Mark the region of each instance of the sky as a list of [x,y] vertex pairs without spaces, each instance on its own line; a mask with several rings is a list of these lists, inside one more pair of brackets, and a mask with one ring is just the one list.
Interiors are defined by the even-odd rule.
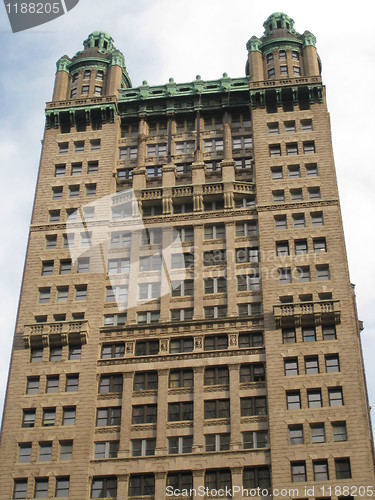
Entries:
[[364,322],[362,340],[370,402],[375,403],[375,293],[374,225],[375,205],[375,165],[370,146],[374,142],[375,100],[371,98],[375,76],[375,47],[373,33],[368,21],[375,18],[375,2],[368,0],[330,2],[319,0],[308,2],[293,0],[268,1],[240,0],[116,0],[80,0],[77,6],[64,16],[39,27],[12,34],[2,1],[0,7],[0,166],[1,170],[0,199],[1,216],[0,221],[0,412],[3,404],[20,289],[44,126],[44,106],[52,97],[56,61],[64,54],[72,56],[82,48],[82,43],[92,31],[103,30],[111,34],[117,48],[124,52],[127,69],[135,87],[145,80],[151,85],[165,84],[171,76],[178,83],[193,81],[198,73],[204,80],[219,79],[225,71],[231,77],[244,77],[247,54],[246,43],[251,36],[262,36],[264,22],[271,13],[281,10],[293,18],[297,32],[311,31],[317,38],[317,49],[322,61],[322,77],[327,89],[327,100],[331,118],[334,154],[339,186],[351,280],[356,286],[359,316]]

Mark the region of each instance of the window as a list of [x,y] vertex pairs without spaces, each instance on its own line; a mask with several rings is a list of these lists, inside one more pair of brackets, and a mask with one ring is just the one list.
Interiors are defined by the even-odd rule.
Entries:
[[285,376],[294,376],[299,374],[298,363],[298,358],[288,358],[284,360],[284,370]]
[[255,236],[257,236],[257,225],[256,221],[248,221],[250,222],[236,224],[236,237]]
[[[162,144],[151,144],[147,145],[147,153],[146,153],[148,157],[154,157],[165,156],[167,151],[167,146],[164,142],[164,144],[160,143]],[[194,141],[193,143],[193,148],[194,146]],[[178,143],[181,144],[185,144],[183,143]]]
[[36,478],[35,481],[34,494],[34,498],[47,498],[48,494],[48,478]]
[[140,324],[149,324],[158,322],[160,318],[160,311],[149,311],[145,312],[137,313],[137,323]]
[[301,201],[303,198],[303,194],[302,189],[291,189],[290,191],[290,195],[291,201]]
[[300,166],[298,165],[289,165],[288,168],[288,177],[291,178],[300,178],[301,176]]
[[22,427],[25,428],[29,428],[34,427],[35,423],[35,414],[36,410],[34,409],[24,409],[23,412]]
[[231,489],[232,484],[231,479],[231,471],[228,469],[221,469],[217,470],[206,470],[205,475],[205,488],[209,490],[220,490],[224,489],[224,491],[227,489]]
[[160,298],[161,292],[161,283],[159,282],[155,282],[153,283],[142,283],[138,285],[138,295],[140,300],[150,300],[156,298]]
[[106,498],[117,499],[117,477],[106,476],[108,477],[93,477],[91,491],[91,498],[94,499],[102,498]]
[[185,338],[177,339],[170,340],[169,345],[169,352],[172,354],[180,353],[185,352],[192,352],[194,348],[194,343],[193,338],[189,337]]
[[44,288],[39,288],[39,304],[48,304],[50,299],[50,288],[46,288],[48,287]]
[[319,360],[318,356],[308,356],[310,357],[305,357],[305,371],[307,375],[318,374],[319,372]]
[[273,53],[269,53],[268,55],[267,53],[267,64],[271,63],[272,61],[273,63],[274,58]]
[[96,80],[101,81],[103,81],[104,77],[104,71],[100,70],[97,70],[96,75]]
[[76,285],[75,288],[75,300],[78,301],[85,301],[87,297],[87,285]]
[[103,344],[101,354],[101,359],[121,358],[124,357],[125,351],[125,347],[124,343],[113,343],[111,344]]
[[142,231],[142,237],[141,244],[144,245],[160,245],[162,242],[162,233],[161,229],[157,228],[155,229],[146,229]]
[[78,185],[72,185],[70,186],[69,187],[69,198],[75,198],[79,197],[80,186]]
[[204,349],[205,351],[218,350],[227,349],[228,347],[228,336],[226,335],[215,335],[211,336],[205,336],[204,341]]
[[241,348],[256,347],[260,347],[264,345],[263,334],[261,333],[241,333],[240,332],[238,340],[240,349]]
[[301,68],[298,66],[293,66],[293,75],[298,76],[302,75],[301,74]]
[[311,326],[306,326],[308,327],[302,327],[302,336],[303,342],[315,342],[316,340],[316,332],[315,327]]
[[311,222],[312,226],[323,226],[324,224],[323,217],[323,213],[321,212],[314,212],[316,213],[311,213]]
[[348,458],[342,458],[338,459],[335,459],[335,463],[336,479],[349,479],[352,477],[351,474],[351,470],[350,459]]
[[137,405],[132,407],[132,424],[155,423],[156,423],[157,419],[157,404],[150,404],[148,405]]
[[168,438],[168,453],[171,454],[181,454],[192,453],[193,437],[191,436],[181,436],[179,437],[172,437]]
[[287,403],[287,409],[290,410],[299,409],[302,407],[301,404],[301,398],[300,391],[289,391],[286,393]]
[[137,158],[138,150],[136,146],[131,146],[133,147],[128,146],[130,147],[120,148],[119,151],[119,159],[131,159],[129,160],[135,159]]
[[339,354],[334,354],[332,355],[326,355],[325,358],[326,373],[340,372]]
[[277,203],[284,202],[285,200],[285,194],[284,190],[278,190],[272,192],[272,196],[273,202]]
[[227,287],[226,278],[222,277],[218,277],[220,278],[208,278],[204,280],[204,293],[207,294],[225,293],[227,289]]
[[241,398],[240,403],[241,401],[241,416],[250,416],[263,415],[267,415],[267,402],[266,397],[262,396],[256,396],[258,397],[253,397]]
[[204,152],[215,152],[223,151],[224,147],[224,143],[223,139],[216,139],[204,140]]
[[30,395],[31,394],[38,394],[39,390],[39,380],[40,382],[39,376],[37,377],[28,377],[27,380],[26,394]]
[[287,143],[286,146],[286,152],[288,156],[291,156],[298,155],[298,144],[296,143]]
[[325,425],[322,423],[319,423],[315,424],[310,424],[311,443],[315,444],[318,443],[325,443],[326,439],[325,434]]
[[239,149],[250,148],[253,146],[253,138],[250,136],[243,136],[239,137],[233,137],[232,142],[232,146],[233,150]]
[[117,458],[119,447],[119,441],[115,440],[114,441],[96,442],[94,445],[94,453],[95,459],[100,459]]
[[306,470],[306,464],[303,460],[303,462],[292,462],[291,465],[291,474],[292,482],[303,482],[307,481]]
[[89,232],[85,231],[80,234],[80,246],[83,247],[90,247],[92,243],[92,232]]
[[52,198],[54,201],[61,200],[63,195],[63,187],[61,186],[57,187],[53,187],[52,190]]
[[68,497],[69,495],[69,486],[70,482],[69,477],[57,477],[56,479],[56,483],[55,496],[58,497]]
[[230,399],[218,399],[216,400],[208,400],[204,401],[204,418],[207,419],[230,418]]
[[270,472],[268,467],[250,467],[244,468],[243,475],[243,485],[245,489],[253,490],[257,488],[264,489],[269,489],[271,485]]
[[54,393],[58,392],[59,386],[59,377],[58,375],[56,376],[47,376],[46,383],[46,393]]
[[325,264],[327,265],[318,265],[316,266],[317,278],[318,281],[325,281],[330,279],[330,272],[329,265]]
[[63,410],[62,425],[65,426],[70,426],[75,425],[76,415],[76,408],[74,407],[64,407]]
[[67,154],[69,149],[69,143],[67,142],[63,142],[65,143],[59,143],[58,146],[58,153],[61,154]]
[[328,464],[327,460],[320,460],[318,461],[313,461],[314,482],[315,481],[324,481],[329,479]]
[[219,367],[210,367],[205,368],[204,375],[204,386],[215,385],[225,385],[229,384],[229,371],[227,366],[221,366]]
[[238,304],[238,315],[241,316],[248,316],[261,314],[261,304],[259,303],[246,303],[242,304]]
[[283,256],[288,256],[289,254],[289,245],[288,241],[279,241],[281,242],[276,242],[276,254],[278,257]]
[[95,152],[100,151],[101,144],[101,140],[99,139],[93,139],[91,140],[90,141],[90,150],[91,152]]
[[[195,149],[195,141],[180,141],[175,143],[175,154],[177,155],[186,154],[190,154],[194,153]],[[209,141],[204,141],[207,142]],[[206,143],[205,146],[206,148]]]
[[193,296],[194,290],[194,281],[192,280],[185,280],[183,281],[172,281],[171,283],[172,297],[183,296]]
[[118,393],[122,393],[123,382],[123,378],[122,374],[117,375],[102,375],[99,382],[99,386],[98,390],[99,394]]
[[135,351],[135,356],[139,356],[156,355],[159,353],[159,341],[157,340],[151,340],[147,341],[138,341],[136,342]]
[[306,226],[305,221],[305,215],[303,214],[294,214],[292,215],[293,223],[293,227],[296,228],[303,228]]
[[305,267],[300,267],[296,269],[296,270],[298,274],[298,281],[301,282],[309,282],[311,281],[311,277],[310,268],[307,266],[303,266]]
[[283,285],[288,284],[292,282],[291,269],[292,268],[279,268],[278,271],[278,276],[279,284]]
[[279,134],[279,123],[277,122],[272,122],[274,123],[269,123],[267,124],[268,130],[268,132],[270,135]]
[[70,360],[78,360],[81,358],[82,350],[82,346],[80,345],[69,345],[69,349],[68,358]]
[[86,197],[95,196],[96,194],[96,184],[86,184]]
[[336,335],[336,330],[335,325],[322,325],[323,340],[336,340],[337,336]]
[[153,474],[149,474],[147,475],[131,475],[129,482],[129,497],[137,496],[135,497],[144,496],[155,496],[155,478]]
[[295,329],[289,329],[284,328],[282,331],[282,335],[283,343],[287,344],[288,343],[295,343],[296,341],[296,333]]
[[303,132],[312,131],[313,129],[312,120],[310,119],[303,119],[305,120],[301,120],[301,129]]
[[332,425],[333,441],[338,442],[343,441],[347,441],[348,439],[346,422],[332,422]]
[[[262,364],[257,364],[245,364],[241,365],[240,370],[240,383],[257,382],[261,382],[265,381],[265,366]],[[229,383],[229,375],[227,383]]]
[[46,462],[51,461],[52,451],[52,442],[47,442],[43,443],[39,443],[39,461],[42,462]]
[[323,406],[322,401],[322,397],[321,390],[319,389],[311,389],[307,391],[308,407],[311,408],[319,408]]
[[66,170],[66,165],[64,164],[60,164],[55,166],[55,177],[60,177],[65,176]]
[[210,434],[205,436],[205,451],[210,452],[225,451],[230,449],[230,433],[226,434]]
[[[161,267],[161,256],[159,255],[151,255],[153,256],[141,257],[140,258],[139,268],[141,272],[150,271],[160,271]],[[183,261],[182,255],[180,259],[180,254],[178,254],[179,259],[178,261],[182,263]],[[172,269],[173,267],[173,255],[172,257]]]
[[45,261],[43,262],[42,263],[42,276],[49,276],[53,274],[54,262],[55,261]]
[[27,487],[27,479],[15,479],[14,481],[13,496],[12,498],[21,500],[26,499]]
[[78,259],[77,270],[78,273],[88,273],[89,271],[90,263],[90,259],[87,257],[82,257]]
[[191,164],[189,163],[178,163],[180,164],[176,164],[176,171],[177,175],[187,175],[191,174]]
[[275,167],[271,168],[271,179],[274,180],[282,180],[283,178],[283,172],[282,167]]
[[[108,264],[107,271],[109,275],[118,274],[125,274],[129,273],[130,265],[130,260],[127,258],[121,258],[117,259],[112,259],[108,260]],[[110,287],[108,287],[107,290],[110,290]],[[124,287],[122,288],[126,288],[128,287]]]
[[132,456],[148,456],[155,455],[156,439],[148,438],[150,439],[140,439],[132,440],[131,442]]
[[72,233],[68,233],[70,234],[64,234],[63,237],[63,248],[72,248],[74,244],[74,236],[76,236]]
[[152,371],[150,372],[141,372],[135,373],[133,383],[133,391],[150,390],[158,390],[158,375],[157,371]]
[[56,300],[57,303],[66,303],[68,300],[69,287],[67,286],[63,286],[61,287],[57,287],[57,291]]
[[314,154],[315,152],[315,143],[312,141],[308,141],[310,142],[304,142],[303,145],[304,154]]
[[275,229],[278,230],[287,229],[287,219],[286,215],[279,215],[281,216],[276,216],[274,217],[275,225]]
[[106,408],[98,408],[96,418],[96,426],[100,427],[103,426],[117,426],[121,424],[121,407],[108,407]]
[[307,240],[296,240],[295,243],[295,251],[296,255],[302,255],[308,253],[308,247]]
[[[226,262],[226,251],[224,250],[212,250],[214,251],[204,252],[203,258],[203,262],[204,266],[224,265]],[[173,266],[173,260],[172,262],[172,268]]]
[[56,408],[44,408],[43,411],[42,425],[45,426],[54,426],[55,424],[56,412]]
[[18,448],[18,462],[21,463],[28,463],[31,461],[31,457],[32,445],[31,443],[19,443]]
[[[269,145],[269,156],[272,157],[280,157],[281,155],[281,145],[279,144],[275,144],[273,145]],[[272,172],[272,169],[271,170]]]
[[314,251],[316,253],[327,252],[326,239],[324,238],[315,238],[317,239],[313,239]]
[[310,187],[312,188],[308,188],[309,199],[313,200],[316,199],[320,199],[321,197],[321,192],[319,187]]
[[344,405],[343,394],[342,388],[340,387],[336,387],[334,388],[329,388],[328,391],[329,400],[329,404],[331,407],[342,406]]
[[194,240],[194,228],[192,227],[185,227],[183,228],[174,228],[173,231],[173,239],[178,241],[179,240],[182,242],[193,242]]
[[288,121],[284,122],[284,125],[285,133],[295,133],[296,131],[296,125],[294,120],[292,121]]
[[318,168],[316,163],[311,163],[313,164],[306,164],[305,169],[306,167],[306,176],[309,177],[313,177],[318,176]]
[[59,446],[59,460],[64,461],[68,461],[72,460],[73,446],[73,441],[71,440],[63,440],[65,441],[60,441]]
[[275,78],[275,68],[272,68],[268,69],[268,78],[271,79]]
[[49,250],[56,249],[57,239],[57,235],[47,235],[46,238],[46,250]]
[[265,448],[269,447],[268,431],[255,431],[251,432],[245,432],[242,434],[243,438],[243,449],[250,449]]
[[130,248],[131,238],[131,233],[129,232],[112,232],[110,238],[110,247],[111,249],[116,248]]
[[95,85],[94,88],[94,95],[99,96],[103,95],[102,94],[102,86]]
[[302,423],[297,425],[290,425],[288,429],[289,433],[289,439],[290,445],[297,445],[304,444],[304,436],[303,427]]
[[168,403],[168,422],[183,421],[189,421],[193,420],[193,402],[181,402],[177,403]]
[[186,308],[182,309],[175,309],[171,310],[171,321],[173,322],[186,321],[192,320],[193,316],[194,309],[192,308]]
[[208,240],[213,239],[224,239],[225,237],[225,225],[223,224],[219,224],[217,225],[209,226],[205,226],[204,231],[204,239]]
[[90,174],[94,174],[98,173],[99,163],[98,161],[90,161],[89,163],[88,161],[87,173]]
[[50,346],[50,358],[49,356],[50,361],[54,362],[58,362],[62,360],[62,347],[58,346]]

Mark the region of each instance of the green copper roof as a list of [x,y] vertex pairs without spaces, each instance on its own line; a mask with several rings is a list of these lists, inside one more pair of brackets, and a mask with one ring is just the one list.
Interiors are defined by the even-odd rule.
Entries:
[[110,35],[103,31],[95,31],[89,35],[87,39],[83,43],[85,49],[97,47],[99,49],[104,51],[111,52],[115,50],[114,41]]
[[274,29],[286,29],[292,34],[296,34],[294,27],[294,20],[284,13],[280,12],[275,12],[269,16],[267,20],[265,21],[263,25],[265,29],[264,36],[268,36],[273,33]]

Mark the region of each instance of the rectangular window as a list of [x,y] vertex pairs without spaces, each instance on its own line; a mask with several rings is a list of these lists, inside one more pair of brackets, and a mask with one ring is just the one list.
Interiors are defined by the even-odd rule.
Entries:
[[208,400],[204,401],[204,418],[207,419],[230,418],[230,399],[218,399],[216,400]]
[[290,197],[291,201],[301,201],[303,198],[303,194],[302,189],[291,189],[290,192]]
[[217,224],[219,225],[205,226],[204,231],[204,238],[205,240],[216,239],[224,239],[225,237],[225,225],[223,224]]
[[90,261],[89,257],[82,257],[78,259],[77,268],[77,272],[80,273],[89,273]]
[[243,449],[249,449],[268,448],[269,446],[268,431],[255,431],[251,432],[246,432],[242,433],[243,441]]
[[315,239],[313,239],[314,251],[316,253],[322,253],[327,252],[326,238],[317,238]]
[[204,350],[207,351],[218,350],[227,349],[228,347],[228,336],[226,335],[214,335],[210,336],[205,336],[204,339]]
[[280,285],[290,284],[292,281],[291,268],[279,268],[278,271],[278,280]]
[[59,378],[58,374],[57,376],[48,375],[46,379],[46,393],[54,393],[58,392],[59,386]]
[[186,321],[192,320],[193,316],[194,310],[193,308],[187,308],[183,309],[172,309],[171,312],[171,321],[173,322]]
[[287,405],[287,409],[290,410],[301,409],[301,398],[300,391],[289,391],[286,393]]
[[315,424],[310,424],[310,428],[311,442],[313,444],[321,443],[325,443],[326,439],[325,432],[325,427],[324,423],[313,423]]
[[62,425],[65,426],[71,426],[75,425],[76,415],[76,408],[74,407],[64,407],[63,410]]
[[56,300],[57,303],[66,303],[68,300],[69,288],[68,286],[64,286],[62,287],[57,287],[57,291]]
[[305,215],[303,214],[294,214],[292,215],[293,223],[293,227],[296,228],[303,228],[306,226],[305,219]]
[[285,215],[274,216],[275,225],[275,229],[277,230],[280,230],[287,229],[287,216]]
[[285,194],[284,190],[279,190],[275,191],[272,191],[272,199],[274,203],[280,203],[285,201]]
[[155,455],[156,439],[148,438],[150,439],[140,439],[132,440],[131,443],[132,456],[150,456]]
[[13,497],[11,497],[15,500],[22,500],[26,499],[27,487],[27,479],[14,479]]
[[311,280],[311,276],[310,269],[308,266],[307,266],[296,268],[298,276],[298,281],[301,282],[310,282]]
[[318,356],[309,356],[305,357],[305,372],[307,375],[318,374],[319,372],[319,360]]
[[49,358],[51,362],[58,362],[62,360],[62,347],[58,346],[50,346],[50,356]]
[[138,295],[140,300],[151,300],[156,298],[160,298],[161,294],[161,283],[159,282],[155,282],[153,283],[142,283],[138,285]]
[[154,390],[158,390],[158,375],[157,371],[152,371],[150,372],[141,372],[135,373],[133,383],[133,391]]
[[58,146],[58,153],[61,154],[67,154],[69,149],[69,143],[67,142],[63,142],[65,143],[59,143]]
[[32,443],[19,443],[18,448],[18,463],[29,463],[31,460]]
[[332,422],[332,425],[333,441],[337,442],[346,441],[348,440],[347,429],[346,422]]
[[300,178],[301,176],[300,166],[298,165],[289,165],[288,168],[288,177],[291,178]]
[[158,322],[160,318],[160,311],[147,311],[143,312],[137,313],[137,323],[140,324],[149,324]]
[[159,353],[159,341],[157,340],[151,340],[147,341],[138,341],[136,342],[135,351],[135,356],[139,356],[156,355]]
[[291,156],[298,155],[298,144],[296,143],[287,143],[286,146],[286,152],[288,156]]
[[105,300],[108,304],[110,302],[123,303],[121,304],[127,303],[128,299],[128,286],[126,285],[117,285],[119,286],[110,287],[106,287],[106,295]]
[[303,462],[292,462],[291,465],[291,474],[292,482],[306,482],[307,478],[306,471],[306,464],[303,460]]
[[327,265],[318,265],[316,266],[317,280],[320,281],[325,281],[330,279],[330,272],[329,265],[325,264]]
[[307,240],[296,240],[295,243],[295,251],[296,255],[300,255],[307,254],[308,252],[308,245]]
[[101,394],[118,393],[122,393],[123,382],[123,378],[122,374],[118,374],[114,375],[102,375],[99,382],[98,393]]
[[247,467],[249,468],[244,468],[243,473],[243,485],[245,489],[253,490],[257,488],[264,489],[269,489],[271,486],[271,481],[270,472],[268,467]]
[[87,285],[76,285],[75,288],[75,300],[78,301],[85,301],[87,297]]
[[318,168],[316,163],[311,163],[313,164],[307,164],[305,165],[306,171],[306,176],[309,177],[313,177],[318,176]]
[[278,122],[274,122],[272,123],[268,123],[267,125],[268,129],[268,133],[271,135],[279,134],[279,124]]
[[101,354],[101,359],[121,358],[124,357],[125,351],[125,347],[124,343],[112,343],[110,344],[103,344]]
[[315,143],[312,141],[308,141],[310,142],[304,142],[303,145],[304,154],[313,154],[316,152],[315,147]]
[[288,121],[284,122],[284,125],[285,133],[295,133],[296,131],[296,124],[294,120],[290,121]]
[[119,446],[119,441],[115,440],[111,441],[99,442],[94,442],[94,453],[95,459],[102,459],[117,458],[118,454]]
[[25,428],[29,428],[34,427],[35,423],[35,409],[25,409],[23,410],[22,427]]
[[52,442],[47,442],[43,443],[39,443],[39,461],[42,462],[46,462],[51,461],[52,451]]
[[352,477],[351,472],[351,468],[350,459],[348,458],[341,458],[339,459],[335,459],[335,465],[336,479],[349,479]]
[[97,427],[106,426],[117,426],[121,424],[121,407],[110,407],[106,408],[97,408],[96,425]]
[[230,449],[230,433],[226,434],[209,434],[205,436],[205,452],[212,452],[225,451]]
[[311,213],[311,222],[312,226],[323,226],[324,224],[323,217],[323,213],[321,212],[314,212],[316,213]]
[[69,345],[69,349],[68,358],[70,360],[78,360],[81,358],[82,350],[82,346],[80,345]]
[[309,389],[307,391],[308,407],[311,408],[321,408],[323,404],[322,403],[322,397],[321,390],[319,389]]
[[328,340],[326,341],[332,340],[336,340],[337,336],[336,335],[336,329],[335,325],[322,325],[323,340]]
[[117,477],[108,476],[106,477],[93,477],[92,481],[91,492],[91,498],[95,499],[100,498],[106,498],[117,499]]
[[193,437],[191,436],[181,436],[179,437],[172,437],[168,438],[168,453],[171,454],[181,454],[192,453]]
[[69,491],[70,481],[69,477],[57,477],[56,480],[55,496],[59,498],[62,497],[68,497],[69,495]]
[[66,165],[64,164],[60,164],[55,166],[55,177],[61,177],[65,176],[66,170]]
[[296,76],[300,76],[301,74],[301,68],[298,66],[293,66],[293,75]]
[[183,281],[172,281],[171,284],[172,297],[183,296],[192,296],[194,292],[194,281],[192,280],[185,280]]
[[70,375],[66,375],[66,379],[65,392],[76,392],[78,391],[79,379],[79,375],[77,374],[68,374]]
[[275,144],[273,145],[269,145],[269,156],[272,157],[280,157],[281,155],[281,145],[279,144]]
[[46,287],[47,288],[39,288],[39,304],[48,304],[50,299],[50,295],[51,289]]
[[266,397],[262,396],[256,396],[258,397],[253,397],[241,398],[240,403],[241,401],[241,416],[250,416],[263,415],[267,415],[267,401]]
[[210,367],[205,368],[204,375],[204,386],[213,385],[225,385],[229,384],[229,371],[227,366],[221,366],[219,367]]
[[35,481],[34,494],[34,498],[47,498],[48,496],[48,478],[36,478]]
[[[214,251],[204,252],[203,257],[203,262],[204,266],[209,266],[222,265],[226,264],[226,251],[224,250],[212,250]],[[172,262],[172,269],[173,267],[173,260]]]
[[284,370],[285,376],[295,376],[299,374],[298,363],[298,358],[286,358],[288,359],[284,359]]
[[100,151],[101,145],[101,140],[99,139],[93,139],[91,140],[90,141],[90,151],[92,152],[96,152]]
[[157,419],[157,404],[150,404],[148,405],[136,405],[132,407],[132,424],[156,423]]
[[45,261],[43,262],[42,263],[42,276],[49,276],[53,274],[54,262],[55,261]]
[[328,389],[329,403],[330,407],[334,407],[343,406],[344,404],[343,396],[343,392],[341,387],[337,387]]
[[327,460],[320,460],[318,461],[313,461],[314,482],[315,481],[326,481],[329,479],[328,464]]
[[43,413],[42,424],[44,426],[54,426],[55,424],[56,412],[56,408],[45,408],[47,409],[43,409]]
[[283,256],[288,256],[289,254],[289,242],[287,241],[279,241],[281,242],[276,242],[276,254],[278,257]]
[[98,173],[99,163],[98,161],[90,161],[89,163],[88,161],[87,173],[90,174],[94,174]]
[[304,437],[303,426],[304,425],[301,424],[297,425],[290,425],[288,429],[289,433],[289,441],[290,445],[297,445],[304,444]]
[[168,403],[168,422],[183,421],[193,421],[193,402],[180,402],[178,403]]
[[308,327],[302,327],[302,336],[303,342],[315,342],[316,340],[316,332],[315,327],[311,326],[306,326]]
[[[149,496],[154,499],[155,491],[155,478],[153,474],[143,475],[131,475],[129,481],[129,490],[128,495],[131,499],[131,497],[138,497]],[[116,499],[116,494],[112,497]]]
[[256,221],[248,221],[250,222],[236,224],[236,237],[257,236],[257,225]]
[[268,78],[271,79],[275,78],[275,68],[272,68],[268,69]]
[[226,279],[227,278],[221,277],[217,278],[208,278],[204,280],[204,292],[205,294],[209,294],[226,293],[227,288],[227,284]]
[[253,334],[241,333],[243,334],[239,334],[239,347],[241,348],[260,347],[264,345],[263,333],[251,333]]
[[[265,367],[263,364],[254,363],[250,364],[245,364],[241,365],[240,370],[240,383],[257,382],[261,382],[265,381]],[[227,382],[229,384],[229,378]]]

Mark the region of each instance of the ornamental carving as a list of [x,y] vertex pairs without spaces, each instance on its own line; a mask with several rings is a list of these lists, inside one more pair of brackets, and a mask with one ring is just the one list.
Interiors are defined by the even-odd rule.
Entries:
[[232,346],[238,346],[238,335],[236,334],[229,334],[229,345]]
[[268,416],[254,416],[250,417],[242,417],[241,420],[241,424],[246,423],[253,423],[268,422]]
[[134,350],[134,342],[126,342],[126,354],[133,354]]
[[210,420],[205,420],[204,422],[204,426],[209,426],[226,425],[230,425],[230,419],[214,419]]
[[229,385],[217,385],[213,386],[208,386],[204,387],[204,391],[205,393],[223,391],[229,391]]
[[143,431],[152,430],[156,430],[156,424],[141,424],[137,425],[132,425],[131,428],[132,431]]
[[203,347],[203,337],[195,337],[194,340],[194,348],[197,349],[202,349]]
[[160,352],[168,352],[169,350],[169,343],[168,339],[162,339],[160,342]]
[[116,433],[120,432],[120,426],[106,426],[102,428],[96,428],[95,431],[96,434],[112,433]]
[[174,429],[179,428],[177,429],[184,428],[188,428],[193,427],[193,423],[189,421],[187,422],[169,423],[167,425],[167,429]]

